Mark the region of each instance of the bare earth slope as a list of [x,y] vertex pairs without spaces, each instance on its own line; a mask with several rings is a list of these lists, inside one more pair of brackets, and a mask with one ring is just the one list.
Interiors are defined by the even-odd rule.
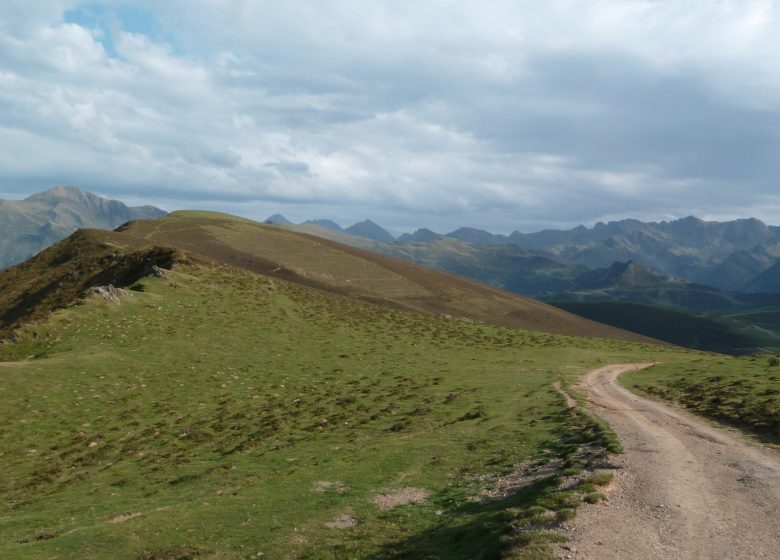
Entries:
[[625,449],[625,454],[615,459],[619,467],[607,503],[584,508],[569,528],[571,543],[560,552],[563,558],[616,559],[676,559],[707,560],[776,558],[780,547],[780,453],[748,441],[730,430],[717,427],[688,413],[667,405],[639,397],[617,384],[617,377],[623,372],[649,366],[645,363],[607,366],[591,372],[584,378],[580,386],[595,412],[610,423]]

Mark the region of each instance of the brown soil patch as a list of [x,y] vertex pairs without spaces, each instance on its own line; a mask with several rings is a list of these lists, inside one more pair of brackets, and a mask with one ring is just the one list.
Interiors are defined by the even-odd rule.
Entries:
[[381,493],[373,497],[371,500],[376,506],[383,510],[389,510],[402,505],[424,502],[431,493],[424,489],[408,487],[396,491]]

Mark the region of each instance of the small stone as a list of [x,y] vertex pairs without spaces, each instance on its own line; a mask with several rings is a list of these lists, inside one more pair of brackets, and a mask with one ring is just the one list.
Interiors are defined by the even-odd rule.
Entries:
[[98,442],[96,441],[91,441],[88,446],[89,448],[93,448],[98,446]]

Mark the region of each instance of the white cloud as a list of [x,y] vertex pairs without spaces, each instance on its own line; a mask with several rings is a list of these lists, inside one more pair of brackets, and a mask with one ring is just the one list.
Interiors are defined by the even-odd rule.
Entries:
[[[46,0],[34,3],[8,0],[0,16],[0,137],[9,148],[0,153],[0,190],[36,189],[65,182],[137,199],[147,196],[176,205],[208,205],[235,210],[242,200],[248,213],[287,204],[290,212],[383,217],[399,227],[409,222],[443,228],[464,224],[503,230],[594,221],[606,215],[664,216],[697,210],[708,216],[731,216],[735,210],[771,218],[762,209],[780,206],[776,188],[780,93],[778,2],[766,0],[679,1],[623,0],[492,1],[260,2],[241,0],[89,2],[90,9],[107,20],[96,25],[65,22],[66,10],[85,6],[85,2]],[[122,10],[146,10],[135,22]]]

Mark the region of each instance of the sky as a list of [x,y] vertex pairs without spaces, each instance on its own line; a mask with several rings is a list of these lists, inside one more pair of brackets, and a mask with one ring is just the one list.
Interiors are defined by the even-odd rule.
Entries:
[[444,232],[466,225],[503,233],[567,227],[617,219],[667,220],[692,215],[715,221],[754,216],[776,225],[780,200],[780,0],[370,0],[176,0],[156,1],[0,0],[0,198],[20,198],[56,185],[72,185],[133,204],[155,204],[167,210],[190,208],[220,210],[260,220],[278,211],[294,221],[327,217],[347,225],[369,217],[395,233],[425,227]]

